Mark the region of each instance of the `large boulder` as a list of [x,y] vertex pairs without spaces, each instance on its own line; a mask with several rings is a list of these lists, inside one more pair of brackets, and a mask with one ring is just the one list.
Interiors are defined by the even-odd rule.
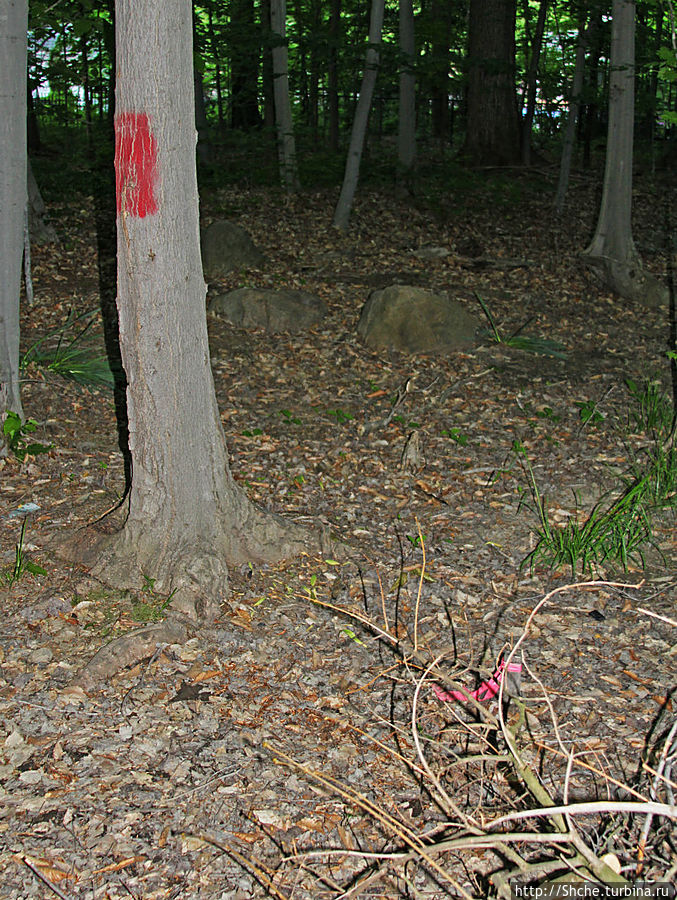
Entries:
[[357,331],[367,345],[373,348],[388,348],[413,353],[450,351],[461,349],[473,344],[481,323],[457,302],[418,287],[403,285],[393,285],[384,289],[372,292],[363,308]]
[[201,239],[203,268],[207,280],[213,280],[232,271],[244,268],[261,266],[265,260],[263,253],[257,248],[246,230],[235,223],[225,220],[217,220],[210,225],[202,232]]
[[242,288],[214,297],[209,306],[209,312],[223,317],[232,325],[243,327],[261,327],[271,332],[294,332],[307,329],[319,323],[326,315],[327,309],[323,300],[307,292],[289,289],[278,290],[255,288]]

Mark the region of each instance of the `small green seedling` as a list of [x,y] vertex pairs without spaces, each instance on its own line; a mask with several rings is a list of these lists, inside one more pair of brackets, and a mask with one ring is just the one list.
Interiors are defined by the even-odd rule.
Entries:
[[335,409],[327,410],[327,414],[333,418],[335,418],[338,424],[345,424],[350,421],[354,419],[354,417],[351,413],[339,408]]
[[292,412],[288,409],[280,409],[280,414],[286,419],[288,423],[296,425],[300,425],[301,421],[299,418],[294,416]]
[[47,575],[47,571],[42,567],[35,563],[27,557],[24,548],[24,541],[26,525],[26,518],[24,518],[21,529],[19,540],[15,547],[15,559],[14,566],[2,573],[5,581],[10,587],[20,580],[25,573],[37,576],[43,576]]
[[579,416],[582,425],[596,425],[604,421],[605,415],[598,410],[595,401],[591,400],[585,401],[577,401],[573,404],[579,409]]
[[505,337],[500,333],[486,304],[479,294],[474,293],[488,321],[490,328],[489,334],[494,343],[501,344],[517,349],[550,357],[563,360],[567,358],[566,348],[559,342],[545,338],[522,334],[523,329],[528,325],[531,319],[528,320],[509,336]]
[[6,436],[9,447],[18,460],[23,461],[27,455],[37,455],[48,452],[52,445],[47,445],[40,443],[27,441],[25,436],[36,431],[38,422],[31,418],[22,421],[19,414],[9,411],[3,424],[3,432]]
[[460,446],[466,446],[468,442],[468,436],[462,433],[459,428],[454,427],[450,429],[446,429],[442,431],[442,435],[448,437]]
[[51,331],[32,345],[26,352],[21,361],[22,369],[31,363],[47,368],[63,377],[88,388],[105,387],[112,388],[116,382],[107,357],[87,342],[87,335],[99,314],[99,310],[95,309],[77,316],[74,310],[70,311],[64,324]]

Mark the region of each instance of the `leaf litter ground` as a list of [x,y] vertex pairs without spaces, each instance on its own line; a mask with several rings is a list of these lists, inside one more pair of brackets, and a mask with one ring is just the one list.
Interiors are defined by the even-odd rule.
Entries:
[[[244,224],[269,259],[265,268],[234,275],[209,291],[252,285],[300,287],[323,296],[331,315],[309,335],[270,335],[209,320],[213,370],[235,476],[259,502],[303,523],[327,525],[351,550],[332,561],[306,556],[284,565],[231,572],[231,596],[215,626],[182,646],[170,646],[88,695],[68,683],[102,643],[161,614],[150,571],[143,591],[123,593],[52,557],[44,547],[53,534],[82,528],[115,503],[123,484],[112,399],[104,389],[88,392],[35,365],[26,370],[25,409],[40,425],[33,437],[53,446],[49,453],[2,463],[0,533],[3,571],[12,570],[26,503],[38,507],[27,515],[22,552],[48,571],[42,578],[28,573],[1,591],[4,616],[0,634],[2,733],[0,770],[3,897],[52,896],[41,875],[67,897],[158,898],[337,897],[363,877],[362,896],[438,898],[455,894],[418,864],[383,866],[359,855],[407,849],[392,829],[344,795],[354,791],[416,833],[443,834],[446,819],[422,778],[409,723],[418,663],[406,666],[365,618],[411,647],[414,637],[426,660],[443,653],[442,672],[471,689],[492,670],[502,648],[514,645],[533,606],[547,591],[572,579],[565,572],[519,570],[533,543],[534,514],[523,504],[527,482],[511,447],[522,442],[556,523],[593,504],[617,483],[639,438],[627,437],[628,396],[623,379],[666,374],[667,313],[642,309],[599,292],[575,259],[594,225],[594,189],[582,182],[566,222],[553,223],[547,203],[527,188],[519,207],[495,194],[425,210],[366,192],[356,209],[349,236],[338,236],[329,225],[333,198],[323,193],[288,199],[258,192],[225,191],[203,198],[205,221],[226,216]],[[543,684],[565,740],[580,756],[568,791],[571,799],[607,797],[610,777],[629,784],[672,716],[677,632],[639,609],[675,617],[675,518],[668,514],[657,522],[656,548],[619,580],[644,585],[636,590],[604,587],[565,593],[541,611],[524,645],[525,660]],[[370,290],[395,281],[444,290],[480,316],[476,295],[482,297],[504,336],[521,328],[567,345],[567,361],[534,356],[491,342],[446,358],[370,352],[355,336],[360,310]],[[24,309],[23,350],[66,319],[70,308],[83,313],[99,304],[90,197],[59,211],[60,246],[34,249],[35,305]],[[521,805],[519,793],[496,766],[459,765],[458,756],[471,748],[463,708],[438,701],[428,683],[420,693],[418,726],[430,764],[466,812],[493,816]],[[525,673],[521,690],[529,711],[525,749],[554,798],[561,801],[566,770],[541,687]],[[488,893],[486,875],[501,865],[493,851],[447,853],[443,864],[472,897]],[[636,234],[644,260],[660,274],[666,262],[653,226],[652,184],[638,195]],[[583,424],[579,404],[594,403],[604,420]],[[419,435],[414,461],[404,453],[412,432]],[[328,848],[354,852],[322,856],[298,854]],[[426,246],[444,247],[449,255],[426,258]],[[318,771],[338,788],[310,776]]]

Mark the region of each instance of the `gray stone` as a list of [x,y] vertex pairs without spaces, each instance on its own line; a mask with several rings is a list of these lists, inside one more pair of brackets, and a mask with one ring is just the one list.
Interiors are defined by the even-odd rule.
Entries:
[[209,225],[202,233],[201,237],[203,269],[207,279],[215,279],[232,271],[244,268],[261,266],[265,260],[263,253],[256,247],[246,230],[234,223],[224,220],[218,220]]
[[389,348],[411,353],[451,351],[465,348],[473,344],[480,324],[460,303],[417,287],[402,285],[395,285],[372,292],[363,308],[358,327],[358,333],[367,345],[373,348]]
[[215,296],[209,306],[209,311],[224,318],[233,325],[243,327],[261,327],[270,332],[295,332],[307,329],[317,324],[325,317],[327,310],[324,301],[312,294],[297,290],[278,290],[255,288],[241,288],[222,295]]

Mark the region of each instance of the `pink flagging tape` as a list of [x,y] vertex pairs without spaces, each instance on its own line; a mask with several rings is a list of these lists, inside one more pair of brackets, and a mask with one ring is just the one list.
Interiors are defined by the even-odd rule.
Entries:
[[467,694],[461,691],[445,691],[438,684],[433,684],[433,690],[436,696],[440,701],[447,702],[454,700],[461,701],[467,701],[469,697],[481,702],[490,699],[499,693],[500,686],[500,682],[504,672],[519,674],[522,672],[522,663],[516,662],[512,662],[506,666],[505,661],[502,659],[493,676],[483,683],[475,690]]

